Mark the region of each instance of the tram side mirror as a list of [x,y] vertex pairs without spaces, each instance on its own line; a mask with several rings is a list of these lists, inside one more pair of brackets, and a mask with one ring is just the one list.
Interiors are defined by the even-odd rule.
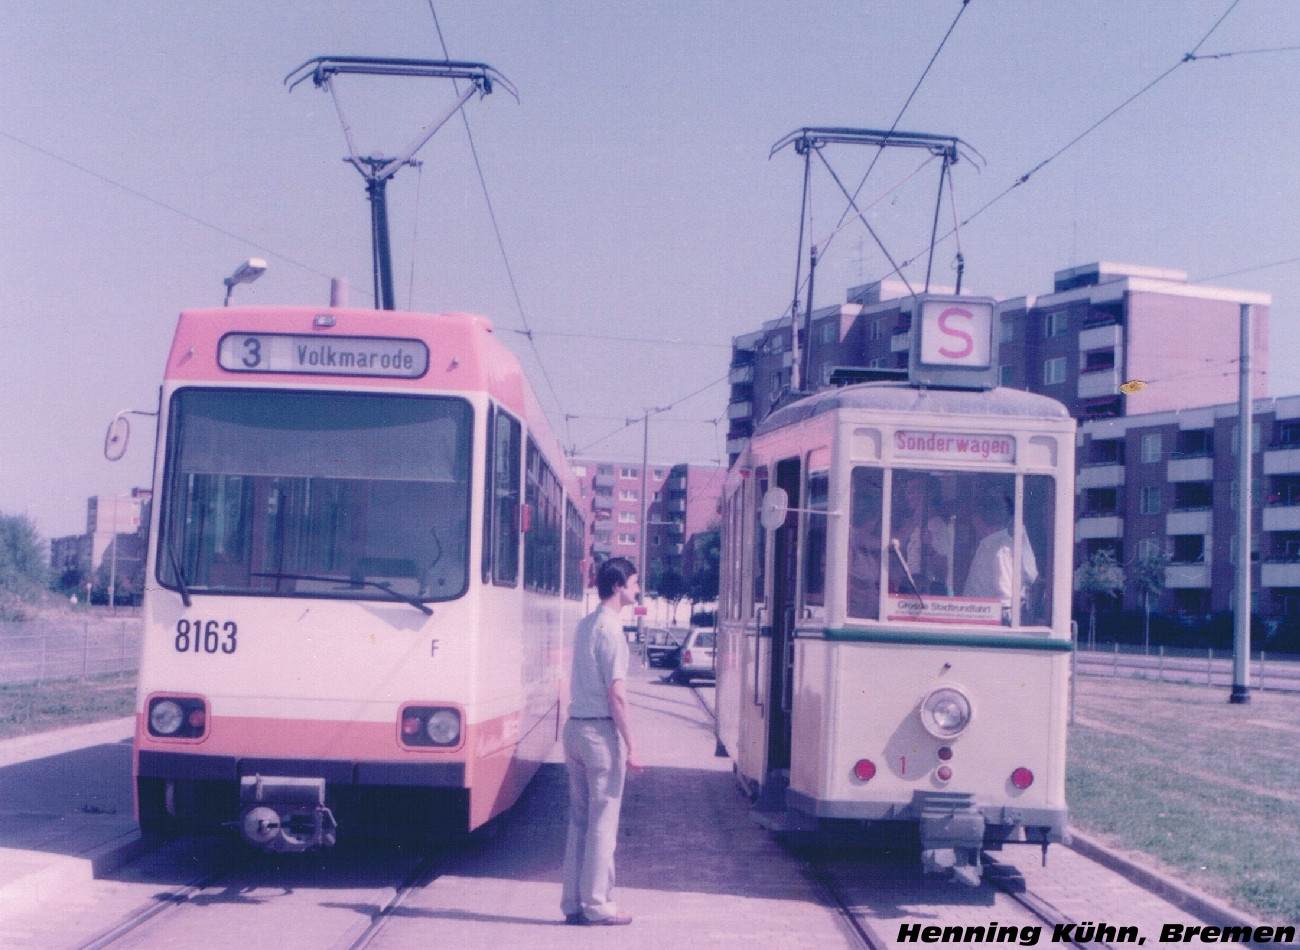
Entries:
[[129,440],[130,426],[126,413],[122,412],[117,415],[108,426],[104,446],[104,454],[107,460],[115,462],[121,459],[126,452]]
[[781,527],[785,522],[789,508],[788,494],[783,488],[773,487],[768,490],[764,496],[760,508],[760,523],[766,531],[773,531]]

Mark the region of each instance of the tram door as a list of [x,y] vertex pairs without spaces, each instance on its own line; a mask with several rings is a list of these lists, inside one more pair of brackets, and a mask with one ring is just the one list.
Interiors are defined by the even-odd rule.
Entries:
[[[791,714],[793,690],[794,637],[798,568],[798,514],[791,510],[782,526],[773,533],[774,556],[773,579],[772,635],[768,700],[768,741],[767,774],[788,771],[791,759]],[[774,482],[788,494],[790,509],[800,509],[800,459],[794,458],[777,462]]]

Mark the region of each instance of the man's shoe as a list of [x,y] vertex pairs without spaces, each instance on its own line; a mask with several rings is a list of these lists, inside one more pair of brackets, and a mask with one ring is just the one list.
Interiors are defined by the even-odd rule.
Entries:
[[580,912],[566,914],[564,922],[567,925],[587,925],[587,918]]
[[633,919],[630,914],[623,912],[619,912],[608,917],[600,918],[586,918],[586,923],[591,926],[608,926],[627,925],[631,923]]

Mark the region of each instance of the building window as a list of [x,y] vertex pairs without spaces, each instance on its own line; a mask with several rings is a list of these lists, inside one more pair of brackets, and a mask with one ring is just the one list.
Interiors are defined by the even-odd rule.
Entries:
[[618,536],[618,543],[625,545],[635,545],[637,542],[637,535],[634,533],[620,533]]
[[1146,463],[1161,462],[1163,452],[1162,437],[1161,432],[1143,434],[1141,442],[1141,462]]
[[1125,442],[1121,439],[1093,439],[1089,445],[1088,463],[1098,465],[1123,465],[1125,456],[1124,448]]
[[1015,377],[1013,364],[1002,364],[999,366],[998,381],[999,386],[1013,386]]
[[[1252,453],[1258,453],[1260,449],[1261,425],[1256,421],[1252,426]],[[1232,426],[1232,455],[1237,456],[1240,442],[1239,437],[1239,425]]]
[[1114,516],[1118,511],[1118,493],[1116,488],[1091,488],[1086,490],[1083,514],[1091,516]]
[[1205,535],[1184,535],[1172,537],[1173,547],[1171,558],[1172,563],[1188,564],[1204,562],[1205,544]]
[[619,501],[635,501],[639,500],[639,495],[637,490],[631,489],[621,489],[619,492]]
[[1149,560],[1157,557],[1163,553],[1163,545],[1161,541],[1153,538],[1146,538],[1138,541],[1137,548],[1137,561]]
[[829,321],[821,325],[820,330],[819,342],[823,344],[832,344],[838,342],[839,334],[839,327],[837,321]]
[[653,471],[653,477],[657,480],[661,480],[665,478],[665,470],[661,468],[654,468]]
[[867,326],[867,336],[869,341],[877,341],[882,339],[883,334],[881,325],[881,321],[877,319],[869,322]]
[[638,515],[636,512],[624,511],[620,511],[618,515],[618,522],[626,524],[634,524],[638,522]]
[[1000,324],[1000,334],[999,341],[1003,344],[1009,344],[1014,342],[1015,334],[1015,324],[1013,320],[1009,319],[1003,319]]
[[1085,360],[1082,372],[1086,373],[1113,370],[1115,366],[1115,354],[1114,349],[1088,352],[1085,356]]
[[1139,514],[1148,515],[1158,515],[1161,510],[1161,489],[1158,485],[1141,488]]
[[1064,311],[1049,313],[1044,316],[1044,336],[1047,338],[1058,337],[1066,334],[1068,330],[1068,312]]
[[1044,375],[1043,380],[1045,385],[1063,384],[1066,380],[1066,360],[1063,356],[1045,361],[1044,366]]
[[1174,510],[1203,510],[1211,508],[1213,495],[1211,482],[1186,482],[1174,484]]
[[1300,420],[1277,421],[1275,429],[1274,443],[1279,446],[1300,446]]
[[637,467],[620,467],[620,477],[625,479],[638,478],[640,473]]

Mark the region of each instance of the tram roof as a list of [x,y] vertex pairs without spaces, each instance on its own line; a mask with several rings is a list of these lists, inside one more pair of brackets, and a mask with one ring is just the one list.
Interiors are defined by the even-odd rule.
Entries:
[[754,428],[757,435],[796,424],[824,413],[844,409],[923,412],[955,416],[1003,416],[1024,419],[1069,419],[1067,408],[1055,399],[1017,389],[961,390],[920,387],[904,382],[869,382],[822,391],[800,399],[772,412]]

